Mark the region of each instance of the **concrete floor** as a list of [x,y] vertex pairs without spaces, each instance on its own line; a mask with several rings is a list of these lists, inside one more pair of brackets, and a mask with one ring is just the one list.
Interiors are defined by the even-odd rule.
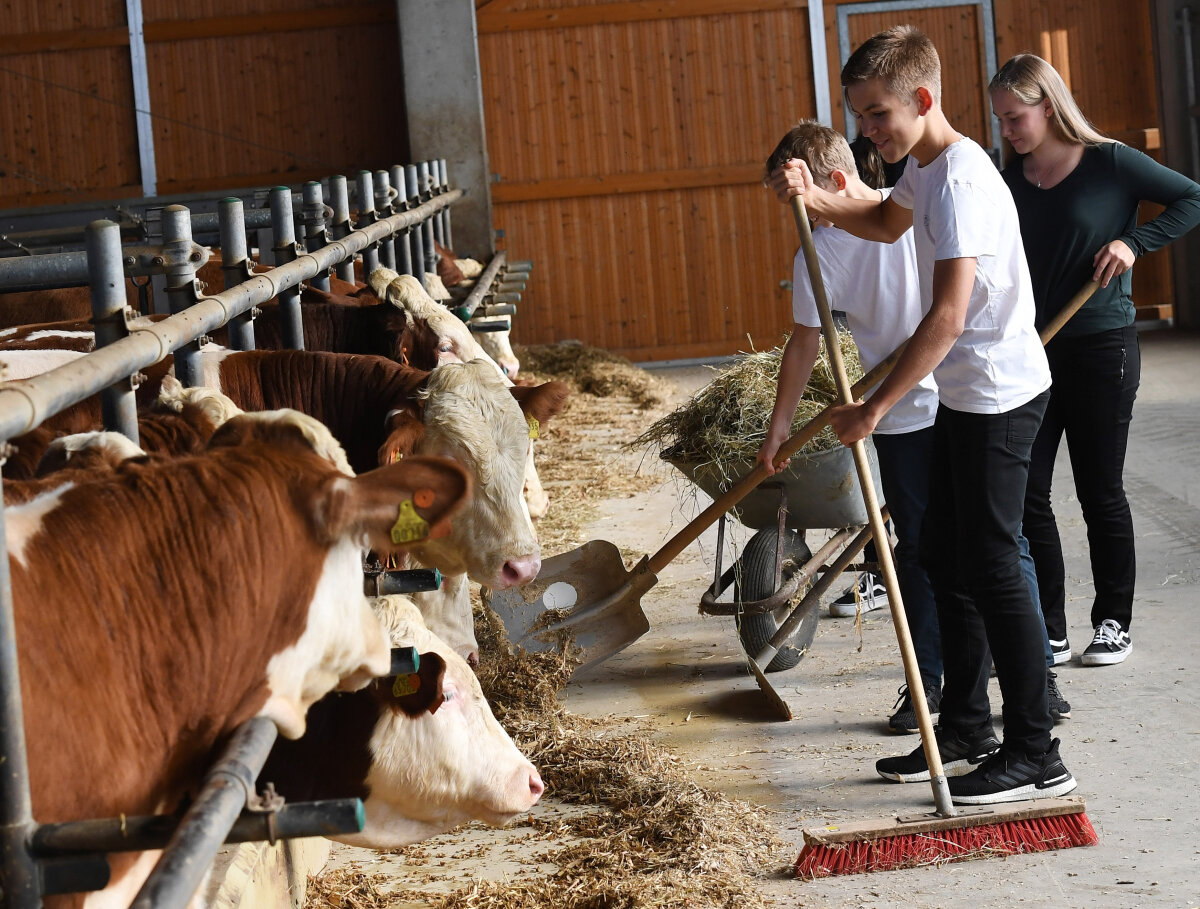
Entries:
[[[1057,726],[1064,759],[1078,780],[1101,843],[1096,847],[809,882],[773,875],[763,888],[783,906],[861,906],[1200,906],[1200,672],[1195,657],[1200,645],[1195,604],[1200,564],[1200,333],[1160,331],[1143,334],[1144,367],[1129,449],[1126,482],[1137,529],[1139,570],[1131,658],[1116,667],[1085,668],[1076,663],[1058,667],[1060,687],[1073,706],[1072,718]],[[762,858],[781,867],[794,860],[803,826],[927,811],[932,803],[928,784],[886,784],[873,771],[875,759],[915,748],[917,737],[888,735],[885,724],[903,677],[888,611],[866,614],[860,633],[852,619],[821,618],[813,649],[797,667],[770,678],[794,713],[791,722],[774,722],[742,656],[730,619],[698,615],[699,597],[711,579],[716,534],[711,530],[667,568],[641,602],[652,624],[648,634],[567,688],[566,705],[576,713],[650,716],[666,744],[701,767],[699,781],[778,811],[781,833],[794,844],[786,854]],[[589,535],[652,554],[708,501],[684,480],[667,479],[648,495],[608,502]],[[1065,456],[1060,458],[1054,498],[1068,563],[1068,618],[1076,653],[1089,642],[1091,592],[1085,533]],[[663,375],[694,387],[711,374],[695,367],[663,370]],[[750,534],[738,527],[730,552],[743,545]]]

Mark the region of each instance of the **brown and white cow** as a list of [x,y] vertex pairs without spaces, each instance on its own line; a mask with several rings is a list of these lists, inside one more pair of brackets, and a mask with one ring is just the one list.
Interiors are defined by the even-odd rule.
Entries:
[[446,643],[428,631],[417,608],[406,597],[390,596],[375,600],[376,611],[389,633],[393,646],[415,646],[422,654],[437,653],[445,665],[440,680],[441,701],[431,713],[399,702],[394,679],[377,680],[361,692],[328,696],[311,708],[308,733],[296,741],[278,743],[259,779],[274,782],[278,791],[287,799],[363,798],[367,824],[361,833],[334,837],[342,842],[375,848],[392,848],[417,842],[474,819],[498,826],[533,807],[545,789],[535,767],[521,754],[493,716],[472,670]]
[[[130,461],[91,483],[68,483],[27,503],[6,509],[7,535],[34,814],[43,822],[174,811],[232,730],[251,717],[268,717],[290,738],[304,735],[306,708],[336,687],[352,691],[390,670],[389,641],[361,589],[361,548],[396,549],[389,534],[401,511],[415,511],[437,535],[468,492],[470,480],[461,468],[441,459],[413,458],[357,478],[347,476],[317,450],[337,445],[316,421],[292,413],[239,415],[217,430],[205,454],[158,462]],[[130,893],[129,870],[149,871],[134,853],[113,858],[113,890]]]

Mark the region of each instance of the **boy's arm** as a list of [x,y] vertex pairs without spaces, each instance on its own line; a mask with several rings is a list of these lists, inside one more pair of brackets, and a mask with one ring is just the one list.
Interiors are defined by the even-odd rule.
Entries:
[[766,436],[756,458],[757,462],[766,465],[769,475],[776,472],[775,458],[779,448],[791,435],[791,426],[799,402],[805,389],[818,353],[821,329],[795,324],[791,335],[783,350],[776,398]]
[[800,159],[791,159],[772,174],[769,182],[779,201],[786,203],[792,196],[803,196],[809,218],[820,218],[830,221],[840,228],[863,239],[893,243],[913,225],[912,211],[898,204],[890,198],[879,201],[854,199],[826,191],[814,183],[806,164]]
[[906,393],[939,365],[963,331],[977,264],[975,257],[938,260],[935,264],[933,279],[933,300],[930,310],[921,321],[895,367],[866,402],[840,406],[831,411],[831,424],[840,441],[847,446],[869,436],[881,418]]

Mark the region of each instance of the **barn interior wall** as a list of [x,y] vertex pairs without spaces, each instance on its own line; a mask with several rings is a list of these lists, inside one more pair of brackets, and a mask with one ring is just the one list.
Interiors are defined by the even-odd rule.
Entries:
[[[792,121],[816,114],[806,4],[800,0],[693,0],[685,3],[611,2],[589,0],[476,0],[480,53],[496,224],[511,255],[547,264],[535,269],[514,330],[518,341],[538,344],[572,337],[642,360],[711,356],[776,344],[791,322],[787,283],[796,246],[791,219],[760,185],[762,161]],[[1082,107],[1101,129],[1157,156],[1158,122],[1148,6],[1116,0],[994,0],[997,61],[1031,49],[1066,67]],[[850,17],[855,34],[914,20],[938,40],[947,74],[947,110],[968,135],[990,145],[990,113],[981,64],[982,26],[976,4],[902,14]],[[1172,297],[1168,251],[1142,260],[1135,271],[1135,297],[1149,315],[1166,315]],[[834,125],[841,127],[836,1],[823,7]]]
[[[159,194],[170,194],[301,181],[409,161],[394,0],[347,5],[334,0],[203,0],[185,6],[163,0],[144,0],[143,13]],[[31,0],[9,0],[0,49],[0,141],[0,207],[11,208],[142,195],[124,2],[41,4]]]

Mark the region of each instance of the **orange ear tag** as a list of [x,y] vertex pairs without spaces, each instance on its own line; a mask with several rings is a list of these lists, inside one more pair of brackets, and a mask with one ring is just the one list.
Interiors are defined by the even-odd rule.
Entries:
[[413,499],[416,506],[423,508],[429,508],[435,503],[435,492],[431,489],[419,489],[414,492]]
[[535,440],[539,438],[540,423],[536,417],[528,416],[527,421],[529,429],[529,437],[531,440]]
[[418,674],[413,673],[411,674],[399,675],[395,677],[392,688],[392,692],[393,696],[399,698],[416,693],[421,688],[421,680]]
[[416,513],[412,500],[406,500],[400,503],[397,519],[390,532],[391,541],[396,544],[415,542],[429,537],[429,524]]

